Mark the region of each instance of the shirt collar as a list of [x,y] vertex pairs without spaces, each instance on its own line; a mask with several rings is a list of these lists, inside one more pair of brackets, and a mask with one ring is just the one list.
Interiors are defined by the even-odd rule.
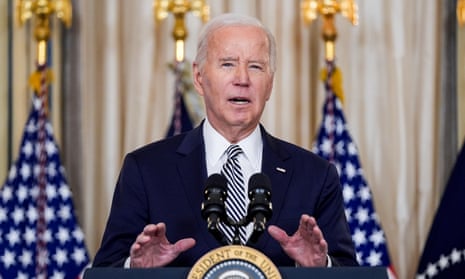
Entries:
[[[203,127],[203,132],[205,145],[206,155],[207,164],[215,165],[219,161],[223,155],[225,151],[231,143],[229,142],[220,134],[213,128],[206,118]],[[261,134],[260,129],[258,124],[254,131],[248,136],[237,143],[243,151],[247,159],[252,165],[255,169],[260,170],[261,168],[261,159],[263,146]]]

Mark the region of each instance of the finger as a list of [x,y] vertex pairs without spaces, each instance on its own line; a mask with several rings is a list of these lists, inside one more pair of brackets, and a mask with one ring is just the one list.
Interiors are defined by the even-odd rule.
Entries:
[[137,236],[133,244],[131,245],[130,250],[130,254],[136,253],[142,246],[143,244],[147,242],[150,238],[146,233],[152,230],[155,225],[149,225],[145,226],[141,233]]
[[312,223],[310,217],[307,215],[302,215],[301,220],[300,218],[299,226],[297,230],[297,233],[303,238],[308,240],[306,241],[312,241],[313,237],[313,233],[314,223]]
[[165,223],[161,223],[163,222],[159,223],[156,225],[158,230],[157,231],[157,235],[162,236],[164,236],[166,233],[166,227]]
[[140,232],[142,233],[138,235],[135,241],[131,246],[130,249],[130,253],[131,257],[133,257],[142,251],[143,247],[153,238],[148,235],[144,234],[144,232]]
[[147,232],[146,233],[153,231],[157,229],[157,225],[155,224],[149,224],[145,226],[143,230],[143,232]]
[[130,250],[130,254],[131,258],[133,258],[135,257],[143,251],[143,247],[146,242],[140,242],[139,239],[132,244]]
[[322,239],[319,244],[320,244],[320,252],[325,254],[325,256],[328,252],[328,247],[327,242],[323,239]]
[[131,250],[137,251],[147,243],[151,241],[154,237],[156,238],[160,231],[161,230],[163,230],[164,224],[163,225],[157,224],[158,225],[150,224],[145,226],[143,230],[137,237],[131,248]]
[[313,228],[313,237],[315,242],[318,243],[323,239],[324,241],[324,238],[322,232],[318,226],[316,224]]
[[139,243],[135,242],[131,245],[130,251],[130,255],[133,255],[134,253],[138,253],[137,252],[140,248],[141,247]]
[[154,236],[164,235],[166,232],[166,225],[163,223],[159,223],[157,224],[150,224],[145,226],[143,232],[143,233],[147,235]]
[[285,231],[278,227],[274,225],[270,225],[268,228],[268,232],[276,241],[282,245],[286,243],[289,239],[289,237]]
[[311,216],[309,220],[308,220],[312,227],[311,235],[310,241],[316,245],[319,252],[322,253],[326,254],[328,248],[326,240],[325,240],[322,232],[318,225],[316,223],[315,219]]
[[192,248],[196,243],[195,239],[191,238],[187,238],[177,241],[174,245],[176,250],[180,253]]
[[140,233],[137,237],[135,241],[135,243],[140,244],[138,245],[143,245],[143,244],[148,242],[149,240],[150,242],[151,237],[150,235],[145,233],[145,231],[144,231]]
[[305,230],[309,231],[313,231],[313,228],[318,225],[317,224],[315,218],[308,215],[307,214],[303,214],[301,217],[299,225],[306,229]]

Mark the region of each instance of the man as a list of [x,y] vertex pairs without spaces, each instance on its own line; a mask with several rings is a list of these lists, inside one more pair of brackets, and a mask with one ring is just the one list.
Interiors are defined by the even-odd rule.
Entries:
[[[322,266],[357,265],[350,233],[345,217],[339,179],[335,167],[308,151],[273,137],[259,123],[264,108],[271,95],[276,62],[276,49],[273,35],[256,19],[245,16],[226,14],[211,20],[204,28],[199,41],[197,55],[193,64],[193,76],[195,88],[204,99],[206,110],[206,118],[199,127],[187,133],[150,144],[126,155],[116,187],[111,210],[101,247],[94,260],[94,266],[156,267],[169,266],[192,266],[202,255],[221,245],[207,229],[206,221],[201,217],[201,207],[205,182],[209,175],[221,172],[223,164],[228,160],[225,150],[231,145],[238,145],[242,152],[237,156],[246,182],[253,173],[264,173],[271,179],[273,213],[266,231],[253,246],[267,256],[278,266]],[[251,229],[249,225],[247,232],[249,237]]]

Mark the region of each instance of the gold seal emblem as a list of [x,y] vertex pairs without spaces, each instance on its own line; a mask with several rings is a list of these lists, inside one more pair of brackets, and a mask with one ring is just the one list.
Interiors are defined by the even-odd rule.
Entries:
[[190,279],[226,279],[230,278],[249,279],[282,279],[278,269],[269,258],[259,251],[250,247],[237,245],[228,245],[212,250],[200,258],[194,265],[190,271],[187,278]]

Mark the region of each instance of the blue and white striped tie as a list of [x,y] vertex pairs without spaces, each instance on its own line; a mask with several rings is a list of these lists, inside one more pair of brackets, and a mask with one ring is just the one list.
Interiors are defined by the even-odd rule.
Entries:
[[[238,222],[246,216],[246,194],[244,188],[244,179],[238,159],[238,155],[244,152],[242,150],[238,145],[230,145],[225,152],[227,155],[227,159],[220,173],[225,176],[228,182],[228,186],[226,202],[226,210],[228,217],[232,219],[234,222]],[[229,226],[222,224],[220,226],[227,238],[229,243],[232,243],[235,234],[235,230],[234,226]],[[239,233],[241,244],[245,244],[247,240],[246,237],[246,228],[242,225],[239,229]]]

